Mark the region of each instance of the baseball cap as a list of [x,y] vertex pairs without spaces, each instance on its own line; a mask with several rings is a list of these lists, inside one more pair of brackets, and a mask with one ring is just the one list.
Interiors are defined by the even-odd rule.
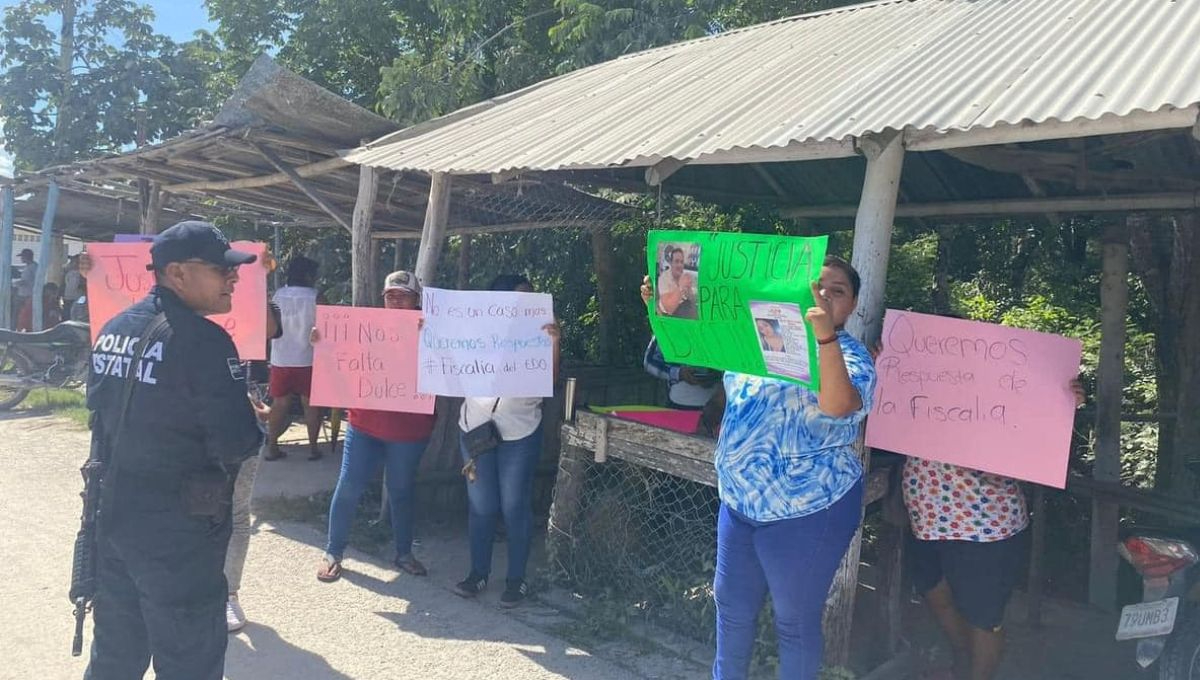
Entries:
[[152,263],[146,269],[161,269],[170,263],[191,260],[201,260],[219,266],[230,267],[253,263],[257,256],[252,253],[232,249],[227,237],[211,223],[199,221],[183,221],[156,235],[151,246],[151,255]]
[[391,273],[385,278],[384,287],[384,291],[391,290],[399,290],[408,292],[420,296],[421,294],[421,286],[414,273],[404,270],[399,270]]

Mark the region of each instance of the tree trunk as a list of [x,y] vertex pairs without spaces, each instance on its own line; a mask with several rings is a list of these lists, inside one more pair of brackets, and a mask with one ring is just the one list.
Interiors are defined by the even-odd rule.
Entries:
[[1136,268],[1154,312],[1155,322],[1156,377],[1159,411],[1178,415],[1160,423],[1155,488],[1182,497],[1195,495],[1195,476],[1188,468],[1188,460],[1197,456],[1189,453],[1200,448],[1200,422],[1188,416],[1195,413],[1200,397],[1200,264],[1200,227],[1195,212],[1147,224],[1131,233],[1131,250]]
[[71,161],[71,152],[66,142],[66,135],[72,124],[71,111],[72,106],[73,82],[72,66],[74,61],[75,37],[76,0],[62,0],[60,40],[60,50],[58,67],[62,81],[55,113],[54,148],[53,152],[55,160],[60,163]]
[[608,226],[602,225],[593,229],[591,235],[594,270],[597,284],[596,291],[598,305],[597,344],[597,362],[602,365],[609,365],[613,359],[614,339],[613,323],[616,317],[615,304],[615,282],[612,241]]

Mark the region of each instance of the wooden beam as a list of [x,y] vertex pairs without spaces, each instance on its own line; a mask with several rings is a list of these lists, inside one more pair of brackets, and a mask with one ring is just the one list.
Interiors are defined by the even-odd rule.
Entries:
[[779,198],[787,198],[788,194],[781,185],[764,165],[760,163],[755,163],[750,166],[753,170],[771,189]]
[[339,224],[348,231],[353,232],[351,224],[324,198],[317,193],[304,179],[297,175],[295,170],[283,163],[273,151],[267,147],[253,142],[249,143],[280,172],[287,176],[289,180],[325,212],[329,215]]
[[[528,231],[551,228],[574,229],[586,229],[611,226],[608,220],[565,219],[558,221],[529,221],[505,223],[482,226],[470,225],[447,227],[446,233],[450,235],[473,235],[522,231]],[[404,231],[388,230],[372,232],[372,238],[381,239],[422,239],[422,231]]]
[[[1086,214],[1108,212],[1174,211],[1200,209],[1200,191],[1144,194],[1093,195],[1089,196],[1021,199],[1006,199],[915,204],[901,204],[896,207],[894,216],[903,218],[920,217],[931,218],[940,217],[983,216],[1039,214],[1050,212]],[[790,218],[826,218],[849,217],[857,214],[858,206],[841,205],[790,207],[781,209],[780,215]]]
[[653,187],[660,186],[669,177],[687,165],[686,161],[673,158],[667,158],[647,168],[645,172],[645,180],[647,184]]
[[435,285],[437,266],[445,239],[449,215],[452,179],[448,173],[436,172],[431,175],[431,186],[416,264],[416,276],[423,285]]
[[[852,263],[862,280],[856,311],[848,321],[847,330],[871,347],[881,336],[884,307],[884,293],[893,226],[905,150],[901,136],[897,132],[884,135],[867,137],[859,140],[859,146],[867,160],[862,193],[855,219]],[[862,535],[861,526],[855,534],[834,578],[827,601],[823,626],[825,637],[824,663],[829,666],[846,665],[849,657],[851,631],[857,585]],[[869,460],[861,432],[856,447],[866,470]]]
[[[1046,198],[1046,192],[1037,180],[1027,174],[1021,174],[1021,179],[1034,197],[1041,198]],[[1045,216],[1050,225],[1054,227],[1060,226],[1063,220],[1060,214],[1056,212],[1046,212]]]
[[[1128,217],[1129,226],[1122,224],[1109,225],[1104,235],[1100,289],[1101,309],[1101,342],[1097,374],[1095,430],[1096,444],[1093,478],[1099,481],[1120,482],[1121,415],[1124,375],[1124,351],[1128,303],[1128,273],[1129,231],[1143,228],[1146,217],[1137,215]],[[1091,527],[1089,582],[1089,603],[1105,610],[1112,610],[1116,603],[1117,577],[1119,562],[1115,547],[1118,540],[1119,506],[1108,499],[1094,498]]]
[[351,238],[352,302],[353,306],[371,306],[377,296],[373,273],[372,242],[370,234],[378,186],[376,167],[360,166],[358,194],[352,218]]
[[[233,189],[243,189],[284,184],[291,180],[286,173],[280,172],[274,174],[251,177],[244,177],[231,179],[198,181],[163,186],[161,190],[172,193],[198,192],[196,193],[215,192]],[[341,157],[336,157],[292,168],[296,175],[302,178],[309,178],[326,174],[351,165]]]

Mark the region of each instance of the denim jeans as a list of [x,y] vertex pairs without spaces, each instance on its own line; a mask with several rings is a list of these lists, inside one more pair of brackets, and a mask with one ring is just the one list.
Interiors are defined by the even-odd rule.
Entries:
[[[480,455],[476,460],[476,481],[467,483],[469,506],[469,538],[472,573],[485,577],[490,575],[494,541],[498,519],[502,512],[507,532],[508,565],[506,578],[510,581],[524,580],[531,545],[533,480],[542,449],[542,426],[523,439],[502,442],[493,450]],[[462,447],[460,435],[460,449],[465,463],[470,457]]]
[[413,489],[419,461],[428,443],[427,439],[414,442],[390,442],[377,438],[348,426],[344,435],[343,458],[339,477],[330,506],[328,539],[326,554],[341,560],[348,542],[350,529],[361,496],[382,463],[384,471],[397,557],[411,554],[414,513],[414,496]]
[[766,523],[749,521],[722,504],[718,521],[718,546],[714,587],[717,610],[717,648],[713,671],[713,680],[742,680],[748,676],[756,630],[756,620],[768,592],[772,596],[779,650],[779,678],[790,680],[814,680],[820,668],[823,653],[822,614],[833,577],[862,517],[862,481],[827,509],[802,517]]

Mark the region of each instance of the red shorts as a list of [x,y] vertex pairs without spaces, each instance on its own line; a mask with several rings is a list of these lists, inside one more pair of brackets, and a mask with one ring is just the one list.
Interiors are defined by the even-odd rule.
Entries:
[[270,366],[269,391],[270,396],[275,399],[295,394],[306,398],[310,397],[312,377],[312,367],[290,367]]

